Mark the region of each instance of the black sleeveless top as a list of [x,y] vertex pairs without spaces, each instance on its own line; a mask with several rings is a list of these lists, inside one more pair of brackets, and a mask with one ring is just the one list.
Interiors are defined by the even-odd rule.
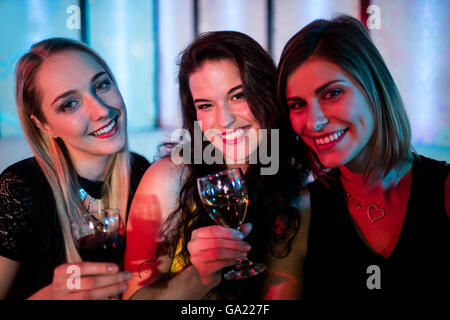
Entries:
[[424,297],[449,295],[450,285],[449,277],[450,267],[450,224],[445,207],[445,183],[450,167],[446,162],[440,162],[421,156],[415,156],[412,172],[412,181],[407,209],[402,229],[394,250],[388,258],[378,255],[368,248],[359,235],[346,205],[343,188],[336,169],[335,177],[329,189],[318,181],[309,184],[311,199],[311,218],[304,275],[304,299],[312,298],[377,297],[400,297],[405,296]]
[[[25,299],[52,282],[55,267],[65,262],[65,252],[62,232],[57,215],[55,201],[48,181],[34,158],[28,158],[12,165],[3,171],[0,177],[0,256],[21,262],[21,266],[7,298],[12,299]],[[129,204],[143,175],[150,164],[144,157],[131,152],[131,170]],[[97,198],[101,197],[102,183],[92,181],[79,177],[79,183],[90,195]]]

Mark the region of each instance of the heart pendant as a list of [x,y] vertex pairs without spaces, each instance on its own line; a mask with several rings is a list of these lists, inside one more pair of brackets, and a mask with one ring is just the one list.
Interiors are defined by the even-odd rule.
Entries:
[[384,209],[380,208],[378,205],[374,204],[370,204],[367,209],[367,212],[368,216],[372,223],[384,217],[385,214]]

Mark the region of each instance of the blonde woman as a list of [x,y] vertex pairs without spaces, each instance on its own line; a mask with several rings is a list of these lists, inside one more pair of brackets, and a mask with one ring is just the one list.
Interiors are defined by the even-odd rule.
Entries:
[[[35,156],[8,167],[0,176],[0,275],[0,298],[17,299],[100,299],[121,293],[127,288],[128,272],[120,272],[118,264],[82,262],[74,245],[70,230],[70,221],[81,214],[91,211],[101,202],[102,206],[119,208],[125,222],[128,205],[140,179],[149,164],[145,158],[128,152],[125,105],[111,71],[103,60],[91,49],[76,41],[60,38],[53,38],[36,43],[18,62],[16,68],[16,99],[18,113],[25,136]],[[71,290],[67,283],[74,270],[67,267],[72,263],[79,267],[81,288]]]

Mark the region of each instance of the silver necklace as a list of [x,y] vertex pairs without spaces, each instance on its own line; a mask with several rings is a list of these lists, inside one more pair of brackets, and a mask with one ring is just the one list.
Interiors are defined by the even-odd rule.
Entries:
[[[383,218],[385,215],[385,209],[378,204],[381,204],[384,200],[384,195],[382,195],[382,197],[378,200],[377,201],[366,204],[365,205],[367,206],[366,213],[371,222],[374,223],[379,220]],[[346,197],[354,202],[355,202],[357,209],[360,210],[362,206],[363,202],[357,199],[349,192],[344,189]],[[396,178],[395,179],[393,183],[387,190],[392,187],[397,183],[399,176],[400,178],[401,167],[397,172]]]
[[[384,208],[383,208],[374,202],[369,204],[368,203],[366,212],[368,217],[372,223],[373,223],[382,218],[385,216],[385,212]],[[357,209],[361,209],[362,205],[361,206],[362,202],[361,201],[353,197],[350,193],[346,191],[345,196],[349,199],[355,202],[356,204]],[[380,199],[383,200],[385,199]]]
[[84,188],[80,187],[78,191],[80,196],[81,200],[85,206],[88,212],[90,213],[95,211],[95,209],[100,210],[101,208],[101,199],[98,199],[94,198],[85,191]]

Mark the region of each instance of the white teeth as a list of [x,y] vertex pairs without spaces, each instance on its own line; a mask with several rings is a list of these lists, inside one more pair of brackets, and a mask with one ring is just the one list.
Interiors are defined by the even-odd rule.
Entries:
[[233,140],[237,139],[243,135],[249,128],[240,128],[230,133],[223,135],[223,138],[227,140]]
[[113,129],[116,123],[115,118],[108,126],[104,128],[99,130],[92,133],[90,134],[94,136],[99,136],[104,134],[107,133]]
[[315,143],[319,145],[327,144],[339,138],[344,132],[344,130],[341,130],[337,132],[329,135],[325,137],[314,139]]

